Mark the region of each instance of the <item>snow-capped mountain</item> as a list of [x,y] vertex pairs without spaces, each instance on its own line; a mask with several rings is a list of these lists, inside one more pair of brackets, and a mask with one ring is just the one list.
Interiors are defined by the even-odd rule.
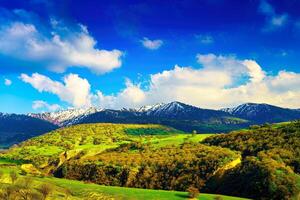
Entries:
[[197,119],[208,118],[218,116],[224,116],[229,114],[224,113],[226,112],[207,109],[203,109],[190,105],[175,101],[175,102],[168,103],[164,104],[156,104],[153,106],[149,106],[140,108],[139,110],[142,114],[143,115],[160,118],[170,118],[191,119]]
[[149,106],[144,106],[139,108],[115,110],[111,109],[102,109],[93,107],[85,109],[70,109],[54,112],[36,113],[32,113],[25,115],[10,114],[0,113],[0,144],[10,144],[22,141],[28,138],[50,131],[59,127],[77,124],[88,123],[146,123],[161,124],[173,127],[185,131],[190,132],[194,130],[198,132],[226,132],[246,127],[252,124],[262,124],[268,122],[280,122],[300,119],[300,109],[288,109],[266,104],[246,103],[233,108],[227,108],[220,110],[204,109],[178,102],[172,102],[170,103],[162,103]]
[[135,110],[137,112],[141,113],[146,112],[150,112],[159,108],[164,105],[166,104],[163,103],[156,103],[158,104],[143,106],[141,107],[136,109],[132,109]]
[[242,104],[236,107],[222,109],[222,110],[231,114],[237,117],[245,119],[250,120],[256,123],[277,122],[287,121],[291,120],[300,119],[300,114],[299,110],[295,109],[293,109],[283,108],[267,104],[247,103],[246,104]]
[[84,108],[75,109],[75,108],[53,112],[35,113],[29,113],[28,116],[34,117],[36,118],[45,120],[50,122],[56,125],[61,126],[69,125],[74,124],[81,118],[88,115],[101,111],[103,109],[92,107],[84,109]]

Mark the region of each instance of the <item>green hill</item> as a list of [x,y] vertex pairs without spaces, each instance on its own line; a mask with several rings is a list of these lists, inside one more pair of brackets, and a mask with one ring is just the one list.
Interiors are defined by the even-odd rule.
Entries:
[[141,146],[150,146],[154,149],[158,149],[170,145],[178,146],[186,142],[198,142],[212,134],[203,134],[195,135],[187,134],[172,128],[160,125],[145,125],[123,124],[100,123],[98,124],[87,124],[77,125],[59,129],[37,137],[30,139],[12,147],[4,154],[1,156],[3,157],[25,163],[31,163],[47,174],[51,174],[60,166],[65,162],[74,158],[81,160],[85,160],[85,158],[90,158],[109,149],[114,149],[127,144],[141,144]]
[[[203,193],[222,194],[233,196],[240,196],[255,199],[297,199],[300,187],[299,175],[300,157],[300,121],[269,125],[253,126],[249,129],[245,129],[227,134],[187,134],[172,128],[159,125],[107,124],[83,124],[60,129],[41,136],[30,139],[2,153],[2,162],[5,166],[13,162],[23,174],[33,175],[41,181],[37,176],[45,175],[49,178],[42,179],[64,188],[70,185],[71,190],[84,192],[94,190],[105,196],[111,195],[115,198],[120,199],[127,195],[133,195],[138,191],[143,191],[137,195],[137,199],[156,197],[160,199],[167,199],[167,197],[174,199],[186,198],[186,193],[160,191],[163,190],[186,191],[193,188]],[[212,199],[216,196],[203,194],[202,198]],[[83,184],[85,183],[96,183],[97,185]],[[132,188],[141,188],[150,190],[140,190]]]
[[[22,174],[17,163],[6,161],[4,162],[0,161],[0,199],[14,199],[42,200],[41,188],[46,185],[50,188],[50,192],[46,199],[57,200],[87,200],[91,199],[100,200],[145,200],[143,199],[152,200],[183,200],[188,198],[188,193],[186,192],[173,191],[155,190],[143,189],[120,187],[106,186],[82,182],[80,181],[49,177],[32,176],[28,174],[26,175]],[[200,200],[213,200],[217,197],[224,200],[242,200],[245,198],[240,198],[228,196],[203,193],[201,193],[198,198]],[[17,172],[17,178],[14,183],[12,183],[11,172]]]
[[[18,166],[22,174],[34,175],[35,180],[48,182],[62,187],[66,187],[77,192],[81,190],[80,196],[92,190],[98,194],[119,199],[187,199],[187,192],[170,192],[159,190],[140,190],[126,187],[135,187],[151,189],[178,190],[185,191],[190,185],[199,185],[199,189],[208,178],[213,176],[214,172],[225,164],[239,158],[239,154],[223,148],[206,146],[198,143],[212,134],[186,134],[169,127],[158,125],[107,124],[84,124],[60,129],[31,139],[11,148],[2,155],[2,163],[6,165],[12,162]],[[123,187],[108,187],[86,184],[76,181],[52,178],[39,178],[35,176],[54,174],[56,176],[104,185],[119,186]],[[218,195],[201,194],[201,199],[213,199]],[[224,196],[223,199],[235,199]]]
[[211,190],[226,194],[239,194],[250,198],[259,199],[297,199],[299,195],[300,151],[300,121],[275,124],[271,125],[267,124],[260,126],[253,126],[248,130],[235,131],[229,134],[224,134],[216,135],[206,138],[202,143],[207,145],[224,147],[233,150],[241,152],[243,159],[240,165],[219,177],[215,180],[208,183]]

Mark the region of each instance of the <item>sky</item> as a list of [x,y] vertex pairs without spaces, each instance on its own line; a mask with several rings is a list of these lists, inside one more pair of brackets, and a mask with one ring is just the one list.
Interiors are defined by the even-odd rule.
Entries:
[[19,113],[53,111],[70,108],[86,108],[92,106],[115,109],[132,108],[159,103],[178,101],[203,108],[217,109],[236,106],[246,102],[266,103],[289,108],[300,108],[300,0],[246,0],[242,1],[228,0],[149,0],[144,1],[126,0],[75,1],[67,0],[54,1],[46,0],[0,0],[0,112]]

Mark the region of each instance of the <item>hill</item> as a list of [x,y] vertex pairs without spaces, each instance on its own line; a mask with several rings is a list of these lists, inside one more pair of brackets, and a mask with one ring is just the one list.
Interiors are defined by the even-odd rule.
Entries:
[[299,194],[300,152],[300,120],[295,122],[283,123],[271,125],[253,126],[248,130],[235,131],[229,134],[222,134],[209,137],[203,140],[202,143],[207,145],[224,147],[233,150],[241,152],[243,157],[241,165],[222,175],[215,180],[207,184],[213,190],[225,194],[238,194],[249,198],[260,199],[292,199],[296,194],[295,200]]
[[144,125],[122,124],[82,124],[58,129],[46,134],[25,141],[14,147],[9,150],[9,154],[12,158],[29,162],[33,162],[42,166],[48,166],[49,163],[53,163],[59,162],[59,158],[62,153],[66,153],[69,157],[74,156],[80,153],[83,154],[87,154],[91,155],[99,153],[110,148],[115,148],[123,144],[142,140],[141,139],[141,135],[145,135],[144,139],[150,142],[155,141],[160,138],[164,141],[171,140],[175,136],[179,138],[182,136],[186,137],[189,135],[183,134],[183,132],[177,130],[169,127],[158,125]]
[[[50,177],[33,176],[29,174],[24,174],[16,163],[7,161],[3,162],[0,159],[0,199],[8,199],[6,198],[14,199],[28,199],[43,200],[42,193],[40,193],[46,189],[40,190],[45,187],[49,189],[48,199],[57,200],[86,200],[90,199],[113,200],[142,200],[146,199],[153,200],[183,200],[188,198],[188,193],[186,192],[173,191],[155,190],[131,188],[107,186],[86,183],[79,181]],[[233,197],[229,196],[201,193],[198,198],[200,200],[215,200],[217,197],[224,200],[244,200],[242,198]],[[16,171],[16,180],[12,183],[11,175]]]
[[300,189],[299,168],[300,146],[299,142],[300,122],[296,121],[279,124],[256,126],[246,129],[225,134],[210,135],[192,134],[185,134],[175,129],[159,125],[107,124],[85,124],[62,128],[44,135],[30,139],[12,148],[1,155],[2,158],[20,163],[23,173],[35,174],[54,175],[55,177],[71,179],[103,185],[140,188],[185,191],[190,187],[194,187],[202,192],[222,194],[233,196],[240,196],[255,199],[296,199]]

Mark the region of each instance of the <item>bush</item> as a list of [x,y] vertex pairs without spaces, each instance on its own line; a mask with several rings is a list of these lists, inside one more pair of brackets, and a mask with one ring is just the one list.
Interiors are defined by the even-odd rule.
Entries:
[[196,187],[192,186],[191,186],[187,189],[188,195],[190,198],[197,198],[199,195],[199,191]]

